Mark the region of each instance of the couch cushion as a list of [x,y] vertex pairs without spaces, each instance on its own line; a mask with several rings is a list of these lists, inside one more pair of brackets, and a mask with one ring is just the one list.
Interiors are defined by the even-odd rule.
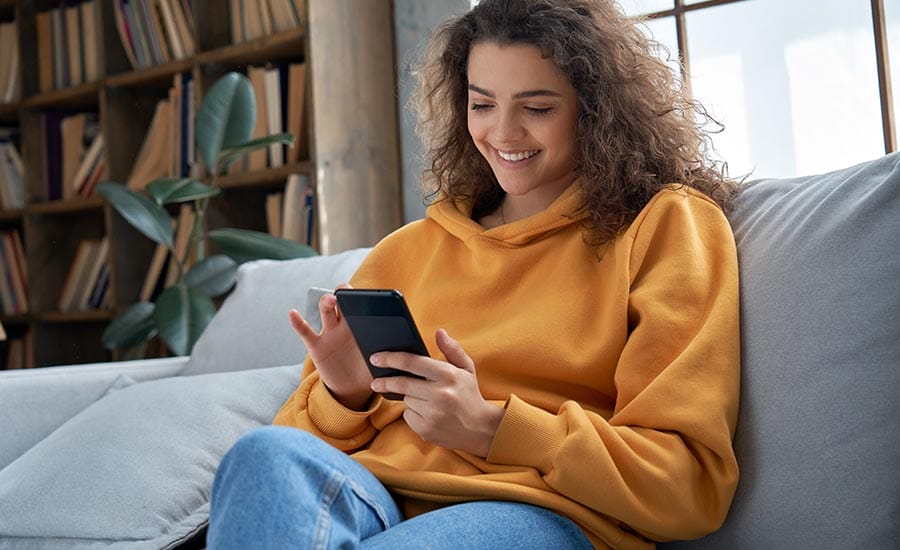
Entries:
[[[0,372],[0,438],[0,470],[76,414],[103,396],[109,389],[135,382],[170,376],[179,372],[187,362],[187,357],[129,361],[111,363],[11,370]],[[120,376],[127,372],[127,379]]]
[[305,355],[305,347],[289,325],[287,313],[292,307],[304,311],[308,289],[312,287],[332,288],[349,280],[370,249],[356,249],[329,256],[322,256],[286,261],[261,260],[244,264],[239,268],[237,285],[194,346],[185,375],[268,367],[299,362]]
[[208,519],[208,500],[214,473],[223,454],[243,432],[269,422],[298,383],[301,365],[247,371],[172,378],[135,384],[109,393],[89,406],[5,468],[0,471],[0,549],[57,549],[89,546],[123,548],[170,548],[203,528]]
[[680,545],[686,548],[896,548],[900,537],[900,339],[900,155],[892,154],[877,160],[823,175],[788,179],[767,179],[748,183],[740,194],[732,220],[740,258],[743,374],[741,413],[735,443],[742,474],[734,504],[723,529],[702,541]]

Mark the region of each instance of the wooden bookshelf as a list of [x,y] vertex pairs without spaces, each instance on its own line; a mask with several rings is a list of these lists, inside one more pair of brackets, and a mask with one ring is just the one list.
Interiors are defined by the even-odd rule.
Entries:
[[[22,100],[0,106],[0,126],[18,127],[18,144],[25,164],[25,208],[0,212],[0,230],[17,230],[23,239],[28,276],[29,312],[0,318],[12,338],[28,335],[26,355],[35,367],[120,359],[102,346],[101,334],[108,323],[137,299],[156,244],[137,232],[100,197],[49,201],[42,177],[42,136],[40,121],[42,113],[96,112],[105,141],[106,179],[126,183],[159,99],[164,99],[175,75],[190,72],[195,83],[198,105],[204,93],[223,73],[271,63],[306,63],[305,136],[308,157],[279,167],[222,176],[216,181],[224,192],[210,203],[208,225],[265,230],[265,201],[267,194],[282,191],[289,174],[304,173],[315,183],[317,220],[328,220],[317,225],[319,253],[328,254],[374,243],[401,224],[400,165],[393,41],[392,4],[390,0],[307,0],[300,27],[232,45],[226,1],[192,0],[194,36],[198,51],[192,56],[136,70],[131,66],[117,31],[113,2],[101,1],[97,16],[100,78],[95,81],[41,92],[36,22],[37,14],[60,7],[58,0],[0,0],[0,17],[15,18],[19,41]],[[109,238],[110,308],[90,311],[59,312],[56,303],[80,240]],[[7,343],[0,343],[0,369],[5,368]]]

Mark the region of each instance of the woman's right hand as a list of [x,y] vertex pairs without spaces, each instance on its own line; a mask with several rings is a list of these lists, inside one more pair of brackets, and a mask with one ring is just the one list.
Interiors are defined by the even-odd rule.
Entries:
[[[301,315],[297,310],[292,309],[289,313],[290,323],[305,345],[314,363],[322,381],[337,400],[347,407],[354,410],[363,410],[372,396],[370,385],[372,378],[370,373],[346,322],[341,315],[334,294],[324,294],[319,301],[319,310],[322,322],[322,331],[318,334]],[[349,285],[339,285],[339,288],[349,288]]]

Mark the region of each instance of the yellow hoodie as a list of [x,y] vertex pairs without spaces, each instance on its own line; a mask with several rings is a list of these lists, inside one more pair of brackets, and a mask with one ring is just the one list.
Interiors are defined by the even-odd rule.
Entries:
[[570,187],[544,212],[488,231],[470,218],[471,205],[444,200],[428,208],[427,217],[395,231],[374,248],[350,282],[357,288],[398,288],[405,296],[432,356],[443,358],[434,341],[435,331],[442,326],[473,358],[482,395],[506,409],[486,459],[426,443],[403,422],[403,403],[376,399],[369,410],[358,412],[342,407],[321,383],[310,360],[305,364],[302,382],[273,422],[305,429],[352,455],[401,498],[405,513],[414,515],[445,504],[469,500],[494,499],[520,501],[552,509],[579,523],[597,548],[652,548],[652,540],[695,538],[717,529],[725,519],[739,475],[731,444],[737,415],[739,390],[738,271],[733,234],[718,206],[692,189],[671,187],[657,194],[630,225],[599,257],[596,249],[586,246],[573,213],[581,201],[577,184]]

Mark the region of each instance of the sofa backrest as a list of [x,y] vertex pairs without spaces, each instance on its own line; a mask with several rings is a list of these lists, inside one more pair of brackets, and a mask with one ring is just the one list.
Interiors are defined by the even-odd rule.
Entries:
[[740,261],[742,348],[742,400],[735,446],[742,474],[736,498],[723,529],[701,541],[671,545],[686,548],[897,548],[900,543],[900,278],[900,155],[892,154],[873,161],[823,175],[786,179],[762,179],[744,185],[732,217]]

